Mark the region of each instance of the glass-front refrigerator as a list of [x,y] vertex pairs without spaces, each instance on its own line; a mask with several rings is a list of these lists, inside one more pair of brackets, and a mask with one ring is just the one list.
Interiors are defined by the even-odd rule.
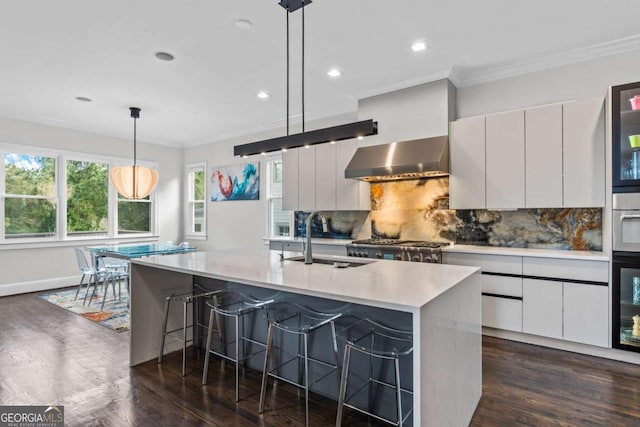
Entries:
[[619,255],[614,255],[613,264],[613,301],[612,344],[614,348],[633,351],[640,352],[640,254]]
[[611,97],[612,109],[611,113],[612,133],[612,184],[614,193],[640,192],[640,82],[611,87]]

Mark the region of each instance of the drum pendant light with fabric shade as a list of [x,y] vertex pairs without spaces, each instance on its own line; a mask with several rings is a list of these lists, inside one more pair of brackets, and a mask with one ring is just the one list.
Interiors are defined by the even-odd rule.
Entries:
[[140,108],[134,107],[130,107],[131,116],[134,120],[134,164],[130,166],[115,167],[111,169],[110,174],[111,181],[113,185],[120,194],[127,199],[144,199],[154,190],[158,182],[158,171],[147,167],[137,165],[136,148],[136,122],[140,114]]

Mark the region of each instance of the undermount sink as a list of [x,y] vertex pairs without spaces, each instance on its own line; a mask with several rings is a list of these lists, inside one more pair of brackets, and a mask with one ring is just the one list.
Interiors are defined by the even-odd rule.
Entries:
[[[316,258],[312,258],[313,264],[320,264],[331,265],[337,268],[357,267],[365,265],[371,262],[363,262],[345,261],[332,259],[320,258]],[[302,256],[295,256],[297,257],[286,258],[285,261],[291,261],[304,262],[306,257]]]

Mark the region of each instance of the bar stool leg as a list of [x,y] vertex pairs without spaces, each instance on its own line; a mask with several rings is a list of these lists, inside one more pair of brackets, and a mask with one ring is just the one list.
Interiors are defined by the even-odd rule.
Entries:
[[338,388],[340,385],[339,358],[338,354],[337,337],[336,331],[335,324],[332,320],[330,323],[332,338],[333,349],[334,353],[334,357],[336,368],[336,375],[338,383]]
[[158,364],[162,364],[164,346],[165,342],[165,337],[168,317],[170,302],[170,298],[165,298],[163,322],[162,326],[160,346],[158,356]]
[[268,378],[268,374],[270,366],[270,361],[273,344],[274,328],[273,324],[269,324],[267,341],[267,345],[265,353],[265,359],[263,373],[261,388],[259,407],[259,413],[263,413],[264,406],[264,402],[266,395],[266,391]]
[[336,422],[336,427],[341,427],[344,406],[344,402],[346,397],[347,383],[349,368],[350,359],[350,355],[351,349],[349,345],[345,345],[345,349],[342,374],[340,384],[339,397],[337,413]]
[[402,409],[401,398],[400,375],[399,366],[399,360],[397,357],[394,360],[396,386],[397,410],[398,422],[398,427],[402,427],[403,423]]
[[309,374],[308,351],[308,335],[306,332],[303,336],[304,354],[304,380],[305,388],[304,386],[305,394],[305,426],[308,427],[309,425]]
[[210,309],[209,323],[209,327],[207,335],[207,339],[205,351],[205,357],[203,374],[202,381],[203,386],[207,384],[207,380],[209,364],[210,356],[210,350],[213,332],[213,323],[215,315],[215,311]]
[[182,356],[183,354],[182,363],[182,376],[184,377],[186,374],[186,359],[187,337],[187,320],[188,302],[184,302],[183,305],[183,347]]
[[237,403],[239,400],[239,375],[240,353],[240,342],[241,338],[239,326],[239,316],[235,316],[235,332],[236,336],[235,345],[235,352],[236,356],[235,365],[235,399]]

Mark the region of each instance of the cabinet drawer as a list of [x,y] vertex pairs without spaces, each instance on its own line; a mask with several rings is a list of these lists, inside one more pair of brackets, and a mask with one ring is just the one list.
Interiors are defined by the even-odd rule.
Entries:
[[449,264],[473,266],[482,268],[482,272],[487,272],[522,275],[522,257],[516,256],[490,255],[459,253],[444,253],[443,256],[444,263]]
[[519,332],[522,332],[522,301],[520,300],[502,298],[482,295],[482,322],[483,326]]
[[608,283],[608,261],[573,260],[544,258],[523,257],[523,275],[530,276],[563,279],[588,281]]
[[518,297],[522,297],[522,277],[516,277],[500,276],[484,274],[482,276],[482,292],[485,293]]

